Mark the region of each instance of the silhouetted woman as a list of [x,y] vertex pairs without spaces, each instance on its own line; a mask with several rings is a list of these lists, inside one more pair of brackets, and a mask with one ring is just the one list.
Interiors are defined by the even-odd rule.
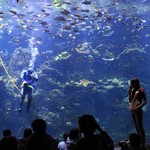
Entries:
[[147,103],[146,94],[145,96],[144,88],[142,88],[140,87],[140,83],[139,79],[134,79],[130,80],[129,99],[130,107],[130,112],[131,110],[132,117],[137,133],[140,135],[141,139],[141,144],[144,145],[145,145],[145,131],[143,127],[143,109],[142,111],[143,106]]
[[106,131],[105,131],[100,127],[95,118],[91,115],[86,114],[78,117],[78,121],[79,127],[81,134],[83,134],[83,138],[82,136],[78,141],[76,146],[76,150],[114,150],[113,140],[111,138]]

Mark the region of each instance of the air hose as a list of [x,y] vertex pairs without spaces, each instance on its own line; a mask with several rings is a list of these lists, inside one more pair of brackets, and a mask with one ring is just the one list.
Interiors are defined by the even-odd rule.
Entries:
[[[2,59],[0,56],[0,63],[2,66],[9,79],[12,79],[11,75],[9,74]],[[12,81],[14,80],[11,81],[14,87],[19,91],[20,91],[20,90],[17,85]]]

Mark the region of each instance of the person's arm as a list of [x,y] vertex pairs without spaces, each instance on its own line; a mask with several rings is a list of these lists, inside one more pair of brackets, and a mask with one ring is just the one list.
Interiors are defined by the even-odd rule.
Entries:
[[135,109],[142,109],[143,106],[147,104],[147,100],[145,92],[143,88],[141,89],[141,93],[142,101],[140,105],[137,105],[139,106]]
[[131,89],[128,90],[129,103],[131,103]]
[[36,82],[37,80],[38,82],[38,76],[36,72],[34,71],[33,75]]
[[24,81],[25,80],[25,76],[26,72],[24,69],[21,73],[21,80]]

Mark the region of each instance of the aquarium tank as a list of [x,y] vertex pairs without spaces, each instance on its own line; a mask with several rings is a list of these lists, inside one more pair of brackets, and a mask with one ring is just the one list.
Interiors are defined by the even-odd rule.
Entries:
[[[8,128],[12,130],[12,134],[19,138],[23,135],[23,130],[27,127],[31,127],[31,122],[36,118],[43,118],[48,123],[47,132],[56,138],[60,139],[63,133],[77,126],[77,117],[84,114],[92,114],[103,129],[107,131],[112,138],[116,143],[122,139],[127,139],[130,132],[136,132],[133,123],[129,109],[128,92],[129,86],[128,81],[133,78],[139,78],[141,82],[141,86],[144,87],[148,101],[147,105],[143,109],[144,113],[143,122],[146,134],[146,142],[150,143],[150,110],[149,106],[150,76],[150,69],[149,65],[150,61],[150,3],[148,0],[1,0],[0,3],[0,139],[4,129]],[[24,102],[22,112],[18,112],[21,99],[20,92],[22,83],[21,76],[22,69],[27,69],[31,64],[38,75],[38,80],[35,84],[36,88],[33,94],[33,98],[29,112],[26,112],[27,96]]]

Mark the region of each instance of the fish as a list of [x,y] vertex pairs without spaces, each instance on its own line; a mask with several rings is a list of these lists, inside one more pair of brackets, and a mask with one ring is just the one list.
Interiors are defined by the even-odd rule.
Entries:
[[15,44],[19,44],[20,42],[20,37],[11,37],[11,39]]
[[110,32],[103,34],[103,36],[110,36],[115,33],[113,32],[115,31],[110,31]]
[[46,29],[42,31],[45,33],[51,34],[51,31]]
[[76,33],[79,32],[79,29],[76,28],[72,30]]
[[51,14],[49,13],[45,13],[44,12],[45,16],[49,16]]
[[17,12],[13,10],[10,10],[11,13],[15,15],[17,15]]
[[86,87],[90,84],[93,84],[94,82],[86,79],[82,79],[81,78],[80,83],[82,86]]
[[90,10],[88,9],[81,9],[81,12],[90,12]]
[[65,9],[62,11],[61,10],[61,14],[66,15],[67,15],[71,12]]
[[71,5],[72,4],[68,1],[69,2],[63,2],[63,4]]
[[60,21],[65,21],[67,20],[63,17],[61,16],[57,16],[59,17],[54,18],[55,20]]
[[91,4],[91,1],[85,0],[86,1],[82,2],[82,4],[89,5]]
[[24,0],[19,1],[21,0],[16,0],[17,3],[22,3]]
[[70,25],[66,25],[62,28],[66,30],[71,30],[71,26]]
[[21,19],[22,19],[26,16],[23,14],[17,14],[17,16]]
[[42,26],[47,26],[49,24],[45,21],[41,21],[40,24],[44,25]]

